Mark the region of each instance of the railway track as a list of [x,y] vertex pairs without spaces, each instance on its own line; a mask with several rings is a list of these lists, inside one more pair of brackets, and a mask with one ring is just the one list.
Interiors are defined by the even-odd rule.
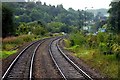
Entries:
[[[33,65],[35,54],[39,46],[41,46],[42,43],[46,41],[46,39],[44,39],[42,40],[36,41],[27,46],[26,48],[22,50],[19,54],[13,61],[6,71],[3,75],[1,79],[2,80],[18,79],[22,80],[25,79],[25,80],[28,79],[30,80],[33,79]],[[60,37],[56,37],[56,38],[51,39],[51,41],[49,45],[49,52],[52,59],[57,68],[61,75],[65,80],[70,79],[76,78],[81,79],[94,80],[88,75],[73,62],[63,53],[58,44],[58,43],[60,39]]]
[[34,57],[36,52],[38,48],[46,39],[41,40],[37,41],[36,41],[27,46],[26,48],[22,50],[19,54],[13,61],[7,69],[5,73],[3,75],[1,79],[2,80],[18,79],[22,79],[20,80],[26,79],[30,79],[31,80],[32,79],[33,65]]
[[76,78],[81,80],[85,79],[83,80],[93,80],[92,77],[91,77],[87,74],[81,69],[72,61],[63,53],[58,44],[58,43],[60,39],[58,38],[54,39],[54,40],[50,42],[49,47],[49,52],[52,59],[54,63],[59,71],[61,75],[65,80],[69,79],[73,79]]

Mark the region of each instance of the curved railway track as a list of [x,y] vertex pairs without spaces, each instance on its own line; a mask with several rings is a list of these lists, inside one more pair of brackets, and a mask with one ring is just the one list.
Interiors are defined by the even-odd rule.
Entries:
[[46,39],[44,39],[42,40],[36,41],[27,46],[26,48],[22,50],[19,54],[13,61],[7,69],[5,73],[3,75],[1,79],[1,80],[12,79],[30,79],[31,80],[32,78],[33,63],[34,57],[36,52],[38,48]]
[[87,80],[93,80],[92,77],[91,77],[87,74],[80,68],[72,61],[63,53],[58,44],[58,43],[60,39],[58,38],[54,39],[54,40],[50,42],[49,47],[49,52],[52,59],[54,63],[59,71],[61,75],[65,80],[69,79],[73,79],[76,78],[82,80],[80,79],[84,80],[82,79]]
[[[22,79],[21,80],[25,79],[29,79],[29,80],[33,79],[33,65],[35,54],[39,46],[42,46],[40,45],[48,39],[48,38],[45,39],[37,41],[34,42],[29,45],[19,53],[19,55],[15,58],[6,71],[3,75],[1,79],[2,80],[18,79]],[[80,79],[94,80],[81,69],[72,61],[63,53],[58,44],[58,43],[61,38],[62,37],[57,37],[52,39],[51,40],[51,41],[49,45],[49,53],[52,59],[52,60],[60,73],[63,79],[64,78],[65,80],[69,79],[73,79],[76,78],[82,80]]]

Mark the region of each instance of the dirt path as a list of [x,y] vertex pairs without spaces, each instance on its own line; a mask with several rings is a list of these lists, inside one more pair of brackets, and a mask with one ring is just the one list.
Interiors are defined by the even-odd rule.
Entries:
[[35,56],[34,62],[35,60],[34,65],[34,70],[33,68],[34,73],[33,74],[34,78],[40,79],[47,78],[51,78],[54,79],[52,78],[59,80],[57,79],[61,77],[59,75],[57,69],[55,69],[55,67],[48,52],[48,47],[50,46],[48,46],[50,41],[52,40],[50,39],[46,41],[39,47],[39,48]]

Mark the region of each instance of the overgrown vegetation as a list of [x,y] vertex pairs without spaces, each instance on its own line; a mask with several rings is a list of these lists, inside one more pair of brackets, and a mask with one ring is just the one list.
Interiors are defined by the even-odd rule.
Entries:
[[[103,74],[101,75],[108,76],[110,78],[119,78],[120,72],[120,65],[119,67],[120,61],[120,31],[119,26],[120,22],[119,18],[120,14],[119,15],[120,9],[120,2],[111,2],[110,7],[111,5],[111,7],[108,12],[110,13],[110,15],[107,21],[107,23],[106,25],[103,21],[102,25],[98,24],[97,26],[99,26],[97,32],[93,33],[89,33],[82,30],[77,32],[72,33],[69,35],[69,39],[64,40],[66,44],[66,49],[70,50],[75,53],[74,54],[75,56],[82,59],[83,60],[93,68],[97,69],[98,70]],[[103,29],[103,31],[99,31],[101,29]],[[97,28],[96,26],[95,28]]]
[[111,7],[108,12],[110,13],[109,20],[109,29],[113,31],[115,32],[113,33],[120,33],[120,1],[118,2],[111,2],[110,7],[111,5]]
[[39,39],[40,39],[39,35],[38,37],[35,35],[19,35],[21,36],[13,37],[7,37],[2,40],[2,51],[0,51],[0,58],[5,58],[17,52],[17,47],[19,47],[26,43]]
[[0,58],[5,58],[17,52],[17,50],[14,50],[10,51],[0,51]]
[[13,10],[11,9],[12,8],[6,5],[3,6],[2,4],[2,27],[3,25],[2,29],[3,33],[2,32],[2,37],[4,37],[9,36],[14,34],[15,30],[14,23],[13,18],[14,20]]
[[[3,37],[14,35],[17,35],[23,33],[24,30],[25,34],[28,33],[30,26],[25,24],[26,23],[38,22],[39,26],[40,26],[38,29],[38,27],[34,30],[38,32],[40,29],[40,31],[44,29],[45,29],[45,31],[41,33],[43,34],[47,32],[47,31],[53,33],[63,32],[70,33],[70,32],[75,30],[76,29],[80,29],[84,25],[83,22],[86,18],[87,21],[89,21],[93,18],[93,14],[89,12],[87,12],[83,10],[75,10],[71,8],[70,8],[67,10],[64,8],[62,4],[60,5],[55,6],[57,7],[50,5],[46,5],[46,3],[43,4],[39,1],[35,2],[37,3],[33,2],[28,2],[30,3],[23,2],[19,3],[15,2],[9,3],[2,3],[2,12],[3,12],[2,16],[3,28]],[[16,28],[18,30],[20,28],[22,28],[21,31],[22,29],[21,33],[16,32]],[[31,27],[31,31],[35,26],[36,28],[36,25],[32,25]],[[39,34],[37,33],[35,32],[35,34]],[[82,15],[85,14],[87,15]],[[8,16],[10,17],[5,17]],[[7,30],[5,29],[8,28]]]
[[15,2],[16,3],[3,3],[2,6],[2,21],[3,25],[2,30],[2,35],[3,39],[2,42],[3,42],[2,46],[3,52],[0,52],[0,55],[3,54],[1,58],[5,58],[12,54],[13,54],[17,51],[12,49],[23,44],[45,36],[57,36],[63,32],[68,33],[69,35],[69,39],[65,39],[66,47],[69,50],[73,51],[75,56],[82,59],[88,64],[92,67],[98,69],[103,75],[108,76],[113,78],[118,77],[119,74],[118,63],[120,60],[120,2],[114,2],[110,4],[111,8],[109,10],[110,15],[108,18],[102,15],[104,14],[100,13],[99,11],[95,17],[93,13],[87,12],[83,10],[75,10],[71,8],[67,10],[64,8],[62,4],[55,6],[50,5],[46,5],[46,3],[43,4],[40,1],[27,3],[23,2],[19,3]]
[[40,25],[39,20],[38,22],[26,23],[21,23],[18,27],[16,31],[16,35],[20,35],[27,34],[31,35],[32,34],[36,35],[43,36],[48,33],[48,32],[45,26],[43,26],[42,22]]
[[34,36],[36,35],[20,35],[22,36],[14,37],[10,37],[4,38],[2,42],[3,42],[2,47],[3,50],[7,50],[8,51],[23,44],[27,42],[33,41],[36,37]]
[[91,35],[93,34],[87,35],[83,34],[79,32],[75,33],[70,34],[69,39],[70,40],[65,40],[67,47],[67,49],[73,51],[75,56],[82,59],[88,64],[92,67],[97,69],[104,75],[114,78],[118,77],[118,61],[120,58],[120,52],[119,37],[120,39],[119,35],[117,35],[109,33],[103,32],[105,33],[100,32],[96,35]]

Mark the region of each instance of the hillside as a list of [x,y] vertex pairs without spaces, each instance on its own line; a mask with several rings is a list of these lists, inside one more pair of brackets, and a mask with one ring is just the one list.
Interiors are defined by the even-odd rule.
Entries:
[[97,15],[98,12],[100,12],[104,15],[108,15],[107,10],[108,12],[108,9],[102,8],[100,9],[90,9],[86,11],[91,12],[96,15]]

